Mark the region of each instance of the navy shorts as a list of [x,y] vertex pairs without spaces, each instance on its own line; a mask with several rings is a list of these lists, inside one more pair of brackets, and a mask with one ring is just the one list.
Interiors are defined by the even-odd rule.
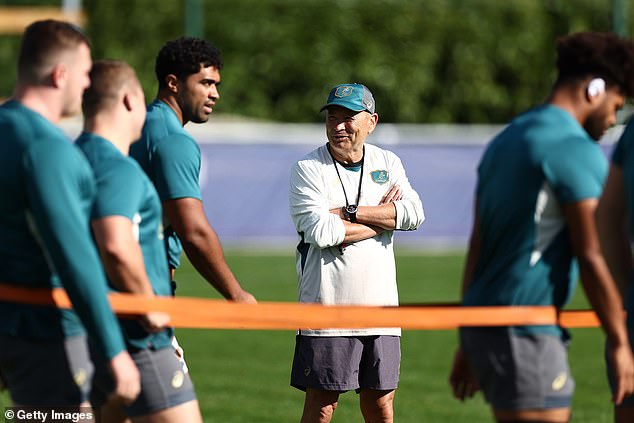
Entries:
[[373,336],[329,337],[307,336],[297,335],[296,344],[291,374],[291,386],[304,391],[308,388],[321,390],[344,391],[365,389],[382,390],[395,390],[398,386],[400,366],[400,336]]
[[567,347],[560,337],[542,334],[527,336],[519,336],[513,333],[513,329],[508,327],[496,327],[492,328],[461,328],[460,333],[462,346],[466,357],[487,401],[497,410],[512,410],[570,408],[574,389],[574,385],[567,359]]
[[[169,346],[158,350],[146,349],[130,353],[141,375],[141,392],[135,401],[129,406],[123,406],[123,409],[128,416],[132,417],[143,416],[179,405],[197,399],[189,373],[184,372],[181,364],[173,348]],[[112,389],[113,380],[108,373],[103,371],[106,366],[100,366],[95,377],[95,391],[93,395],[93,404],[98,407],[104,404],[107,395]]]
[[91,361],[86,336],[82,335],[55,340],[30,340],[19,337],[0,335],[0,369],[1,377],[9,390],[13,403],[23,406],[57,406],[72,407],[88,402],[94,371],[94,367]]

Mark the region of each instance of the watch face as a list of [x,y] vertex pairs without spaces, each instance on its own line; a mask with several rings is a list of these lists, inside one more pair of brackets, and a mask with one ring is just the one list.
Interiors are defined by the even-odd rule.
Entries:
[[357,206],[355,205],[350,205],[346,206],[346,212],[350,214],[355,214],[357,211]]

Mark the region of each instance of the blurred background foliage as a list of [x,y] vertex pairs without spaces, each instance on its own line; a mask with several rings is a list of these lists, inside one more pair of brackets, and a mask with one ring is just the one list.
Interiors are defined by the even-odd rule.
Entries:
[[[534,103],[543,101],[554,79],[554,41],[558,36],[580,30],[611,30],[611,0],[301,0],[195,0],[201,10],[202,34],[222,49],[225,62],[222,78],[221,100],[215,113],[286,122],[312,122],[322,120],[318,111],[332,85],[345,82],[363,82],[374,92],[381,121],[405,123],[502,123]],[[155,55],[165,41],[185,34],[186,0],[157,1],[153,0],[84,0],[81,5],[88,18],[86,30],[93,41],[93,58],[116,58],[126,60],[137,70],[149,100],[155,96],[156,86],[153,71]],[[0,80],[0,97],[9,96],[15,80],[15,59],[20,37],[3,35],[0,44],[0,69],[5,77]],[[59,5],[59,1],[14,1],[0,4],[50,4]]]

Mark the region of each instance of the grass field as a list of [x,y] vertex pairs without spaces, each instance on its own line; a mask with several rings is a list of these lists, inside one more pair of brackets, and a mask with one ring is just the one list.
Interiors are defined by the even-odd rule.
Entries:
[[[291,331],[186,330],[178,329],[177,335],[185,350],[205,421],[229,423],[299,422],[304,394],[289,386],[290,365],[293,353],[295,332]],[[454,331],[403,331],[401,381],[395,400],[396,422],[492,422],[488,409],[481,396],[464,403],[456,402],[451,396],[447,380],[457,336]],[[570,361],[577,385],[574,403],[573,422],[611,422],[611,410],[603,360],[603,336],[598,329],[579,329],[573,331],[573,340],[570,350]],[[414,254],[410,252],[397,251],[397,268],[401,303],[457,301],[463,254]],[[262,254],[229,251],[226,258],[243,285],[261,301],[295,301],[297,293],[294,255]],[[177,273],[178,296],[219,297],[186,262]],[[362,422],[356,393],[342,394],[333,422]],[[582,308],[587,306],[580,289],[569,307]],[[8,403],[6,394],[0,397],[0,405]]]

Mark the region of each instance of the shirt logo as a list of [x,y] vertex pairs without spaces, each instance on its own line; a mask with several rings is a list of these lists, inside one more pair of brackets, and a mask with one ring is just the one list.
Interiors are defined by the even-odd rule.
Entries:
[[137,242],[139,241],[140,231],[140,224],[142,220],[142,219],[139,213],[138,212],[133,216],[132,223],[133,223],[132,228],[134,238]]
[[346,97],[351,95],[353,91],[353,87],[349,86],[342,86],[337,88],[334,94],[336,98],[337,97],[341,98]]
[[185,377],[182,371],[179,370],[175,372],[174,373],[171,383],[172,387],[176,389],[180,388],[183,385]]
[[564,372],[560,372],[558,376],[553,380],[552,385],[553,390],[558,391],[562,389],[565,385],[567,380],[567,374]]
[[384,184],[388,182],[389,180],[389,175],[388,171],[384,170],[376,170],[371,172],[371,175],[372,181],[378,184]]
[[88,378],[88,375],[86,370],[82,368],[79,368],[74,374],[74,380],[77,386],[81,387],[85,384]]

